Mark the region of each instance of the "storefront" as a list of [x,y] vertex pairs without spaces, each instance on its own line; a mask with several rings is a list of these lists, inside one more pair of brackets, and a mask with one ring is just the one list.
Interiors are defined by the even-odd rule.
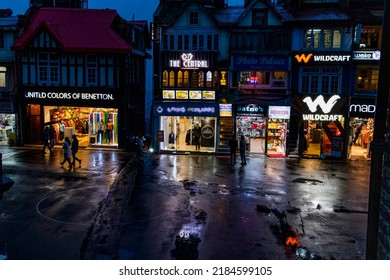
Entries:
[[118,143],[119,121],[118,116],[119,112],[115,93],[93,92],[82,92],[75,90],[71,92],[51,91],[31,91],[27,89],[24,93],[23,102],[25,108],[24,127],[26,134],[25,143],[40,143],[41,139],[41,132],[45,126],[49,126],[54,127],[56,143],[62,143],[65,137],[71,137],[74,133],[78,136],[80,147],[97,146],[110,146],[117,147]]
[[268,111],[267,136],[267,156],[272,157],[285,157],[287,154],[287,132],[289,123],[290,115],[290,106],[269,106]]
[[376,98],[372,97],[351,97],[349,107],[349,118],[348,153],[348,158],[358,158],[362,157],[366,158],[370,158],[370,144],[373,139],[374,127],[374,121],[376,106]]
[[253,104],[249,104],[247,105],[235,105],[235,111],[236,115],[235,117],[236,129],[236,133],[237,137],[243,135],[247,143],[248,152],[254,153],[266,154],[266,133],[267,123],[266,108],[267,107]]
[[0,112],[0,145],[9,145],[7,144],[14,145],[15,143],[16,120],[16,114],[12,113],[14,110],[11,102],[0,102],[1,109]]
[[309,157],[328,158],[326,157],[339,158],[344,158],[348,132],[346,125],[347,112],[345,107],[348,103],[348,98],[337,95],[295,95],[293,101],[294,109],[301,114],[302,128],[303,135],[299,139],[299,144],[303,149],[303,155]]
[[[156,151],[167,152],[189,152],[193,151],[204,152],[216,152],[217,126],[217,122],[219,111],[215,103],[170,102],[154,103],[153,113],[154,115],[154,125],[156,133]],[[196,150],[196,145],[194,129],[197,124],[200,128],[200,150]]]

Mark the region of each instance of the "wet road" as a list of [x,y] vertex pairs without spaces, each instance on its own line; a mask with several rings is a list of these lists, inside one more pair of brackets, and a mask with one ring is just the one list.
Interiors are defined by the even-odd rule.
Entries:
[[[0,150],[3,154],[3,173],[12,178],[16,184],[0,199],[0,255],[3,243],[7,243],[9,259],[187,259],[273,259],[364,259],[370,162],[366,161],[335,161],[304,159],[275,159],[260,157],[250,157],[246,166],[229,164],[229,157],[221,156],[173,155],[156,155],[144,154],[143,171],[134,184],[132,177],[127,179],[128,170],[118,175],[130,156],[126,153],[107,151],[84,150],[79,153],[84,162],[82,168],[70,171],[59,166],[62,155],[60,148],[52,158],[48,155],[43,156],[36,150]],[[118,191],[106,198],[111,186]]]
[[14,148],[0,147],[0,151],[3,156],[3,174],[16,182],[9,191],[5,192],[0,202],[0,256],[7,244],[8,259],[24,259],[28,260],[41,259],[79,259],[82,246],[88,231],[98,211],[100,205],[105,198],[116,177],[128,159],[128,154],[115,151],[81,150],[78,155],[82,160],[82,168],[76,163],[76,169],[69,170],[66,163],[63,168],[59,164],[63,157],[63,153],[60,147],[56,148],[53,155],[48,154],[42,155],[40,150],[32,148]]
[[143,180],[136,185],[126,212],[118,254],[118,259],[201,259],[205,260],[246,259],[364,259],[370,162],[366,161],[327,161],[308,159],[275,159],[260,157],[249,158],[247,166],[238,165],[230,166],[228,157],[214,156],[160,155],[145,158]]

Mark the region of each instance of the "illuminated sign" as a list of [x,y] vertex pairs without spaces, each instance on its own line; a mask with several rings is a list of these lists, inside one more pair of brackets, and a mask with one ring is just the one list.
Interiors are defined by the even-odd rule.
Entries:
[[190,69],[203,68],[207,68],[209,67],[208,62],[207,60],[193,60],[193,54],[191,53],[183,53],[181,56],[181,60],[169,60],[169,65],[170,67],[179,68],[186,68]]
[[298,54],[294,56],[296,62],[305,64],[311,62],[349,62],[351,58],[351,55],[316,55],[312,53],[307,53],[309,54]]
[[[327,102],[326,103],[323,95],[318,95],[313,101],[312,97],[306,97],[302,100],[307,106],[309,110],[309,111],[314,114],[303,114],[303,120],[318,121],[341,121],[343,117],[342,115],[334,114],[329,114],[332,110],[336,104],[341,98],[339,95],[334,95],[329,98]],[[319,106],[323,114],[318,114],[318,108]]]
[[350,99],[349,112],[349,116],[352,117],[358,117],[371,118],[375,117],[376,107],[376,98],[374,98],[351,97]]
[[162,93],[163,99],[170,99],[189,100],[187,99],[194,100],[206,99],[209,100],[215,100],[216,95],[216,91],[210,91],[190,90],[163,90]]
[[199,102],[196,104],[193,102],[168,102],[165,104],[163,103],[154,105],[154,112],[156,116],[216,116],[219,112],[218,108],[213,104],[198,104]]
[[106,100],[104,101],[110,100],[114,100],[114,98],[113,94],[105,93],[89,93],[67,92],[25,92],[24,97],[28,99],[55,99],[60,100],[58,99],[65,100]]
[[289,119],[290,117],[290,107],[288,106],[269,106],[268,114],[268,118],[273,119]]
[[356,60],[374,60],[378,61],[380,60],[381,52],[379,51],[356,51],[354,52],[353,53],[353,59]]
[[357,113],[375,113],[376,109],[376,106],[372,104],[351,104],[350,107],[350,112]]
[[231,117],[232,115],[232,104],[219,104],[219,109],[221,118],[222,117]]
[[265,108],[261,106],[253,104],[252,104],[244,106],[238,105],[237,104],[236,109],[237,115],[258,115],[263,116],[265,112]]
[[320,107],[325,114],[329,113],[337,101],[339,98],[340,100],[340,96],[336,95],[334,95],[326,102],[324,101],[324,97],[321,95],[320,95],[313,101],[311,97],[307,97],[303,99],[303,103],[304,101],[307,105],[310,111],[313,113],[317,112],[317,107],[320,106]]

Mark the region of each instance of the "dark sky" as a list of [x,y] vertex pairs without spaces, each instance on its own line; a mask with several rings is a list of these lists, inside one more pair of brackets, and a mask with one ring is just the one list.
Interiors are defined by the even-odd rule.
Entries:
[[[96,9],[105,8],[116,9],[119,15],[123,18],[128,20],[132,20],[133,14],[135,20],[145,20],[152,21],[152,17],[153,13],[158,6],[159,0],[88,0],[88,8],[98,8]],[[29,6],[29,0],[0,0],[0,9],[9,8],[13,10],[13,15],[22,14],[26,11]],[[228,0],[229,6],[239,5],[243,5],[244,0]]]

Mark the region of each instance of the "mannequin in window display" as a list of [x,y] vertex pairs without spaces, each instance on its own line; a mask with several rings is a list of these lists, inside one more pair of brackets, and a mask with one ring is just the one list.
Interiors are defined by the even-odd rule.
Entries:
[[108,138],[108,143],[111,144],[112,144],[113,136],[113,124],[111,119],[109,119],[107,125],[106,129]]
[[102,119],[98,124],[98,128],[97,139],[98,144],[101,144],[102,143],[105,129],[105,125]]
[[169,135],[168,139],[169,147],[169,148],[173,149],[174,148],[175,140],[175,135],[172,131]]

